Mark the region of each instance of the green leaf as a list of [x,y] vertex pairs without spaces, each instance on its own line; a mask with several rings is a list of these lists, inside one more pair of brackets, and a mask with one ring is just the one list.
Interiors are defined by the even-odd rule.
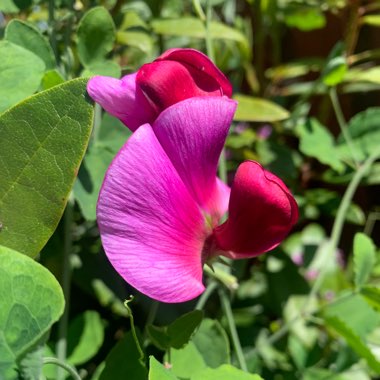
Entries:
[[[171,351],[171,362],[173,373],[177,376],[181,378],[188,378],[207,367],[202,355],[192,341],[187,345],[183,348],[179,350],[173,349]],[[164,359],[168,360],[167,355]]]
[[356,287],[359,288],[365,284],[368,280],[369,276],[376,261],[376,248],[373,242],[369,237],[362,233],[357,233],[354,238],[354,245],[353,249],[354,259],[353,257],[354,262],[355,284]]
[[[206,35],[206,29],[204,23],[199,18],[183,17],[184,18],[168,19],[159,19],[152,21],[151,25],[155,33],[164,35],[177,36],[182,36],[205,39]],[[213,21],[210,24],[210,34],[213,39],[231,40],[239,43],[242,51],[247,57],[250,55],[249,43],[246,37],[241,32],[222,23]]]
[[322,76],[323,83],[328,86],[335,86],[343,81],[344,78],[348,69],[348,67],[345,58],[341,56],[339,56],[331,59],[327,64],[323,71]]
[[151,36],[144,32],[132,31],[118,31],[116,37],[116,39],[119,44],[130,46],[137,48],[146,54],[150,54],[153,48],[153,41]]
[[361,295],[363,295],[366,301],[373,307],[378,311],[380,311],[380,288],[372,286],[363,286],[360,291]]
[[170,338],[167,333],[166,331],[166,327],[160,327],[152,325],[148,325],[147,328],[147,332],[150,339],[153,344],[158,348],[165,351],[166,350],[171,347],[170,346]]
[[160,327],[149,325],[147,331],[153,343],[159,348],[163,350],[170,348],[180,349],[188,343],[192,335],[201,322],[203,317],[203,311],[195,310],[181,316],[168,326]]
[[14,19],[8,23],[5,32],[5,39],[30,51],[43,60],[47,70],[55,69],[56,63],[53,50],[48,42],[37,28],[30,24],[23,21]]
[[111,77],[120,78],[121,74],[121,69],[118,63],[110,60],[106,60],[102,61],[97,61],[90,64],[86,66],[86,67],[81,74],[82,77],[90,77],[96,75],[110,76]]
[[366,15],[368,16],[364,16],[361,18],[362,22],[368,25],[374,26],[376,27],[380,27],[380,15]]
[[104,338],[104,326],[102,321],[98,312],[89,310],[77,316],[69,326],[68,335],[68,357],[67,359],[68,363],[75,365],[82,364],[86,362],[93,357],[97,353],[103,342]]
[[85,92],[86,80],[78,79],[63,84],[29,98],[0,116],[0,170],[2,178],[0,185],[0,221],[2,228],[0,235],[0,244],[7,246],[33,257],[37,255],[55,230],[64,210],[67,200],[88,142],[92,126],[93,108]]
[[84,160],[80,168],[77,180],[74,186],[74,195],[86,220],[93,221],[96,219],[96,206],[99,192],[105,174],[113,158],[131,135],[131,131],[119,120],[104,112],[97,141],[91,145],[84,158]]
[[320,8],[313,8],[305,6],[296,6],[289,10],[285,14],[285,22],[287,26],[291,27],[295,27],[302,31],[309,31],[324,28],[326,21],[324,14],[321,12]]
[[247,373],[237,368],[227,364],[225,364],[216,369],[207,368],[191,377],[191,380],[250,380],[263,380],[259,375]]
[[324,316],[338,318],[345,321],[346,325],[359,337],[365,337],[366,335],[374,330],[380,321],[380,317],[379,313],[375,312],[372,307],[370,307],[360,294],[355,294],[348,297],[344,298],[339,302],[333,303],[325,307],[323,312]]
[[194,336],[192,341],[203,358],[208,367],[215,368],[222,364],[229,364],[230,360],[230,350],[228,336],[223,328],[217,320],[208,319],[204,319]]
[[203,317],[203,312],[199,310],[195,310],[181,316],[168,326],[167,331],[168,335],[170,339],[170,346],[176,349],[180,349],[181,348],[188,343],[192,335],[201,322]]
[[177,378],[172,372],[170,369],[167,369],[152,356],[150,356],[149,365],[150,368],[149,373],[149,380],[176,380]]
[[64,299],[62,291],[55,277],[44,267],[30,258],[6,247],[0,246],[0,297],[1,301],[0,316],[0,377],[8,380],[19,379],[17,372],[17,362],[23,360],[24,365],[28,360],[26,357],[29,352],[36,350],[36,346],[46,335],[53,323],[57,321],[64,311]]
[[329,130],[316,119],[313,118],[308,120],[305,124],[302,124],[297,127],[297,132],[300,138],[300,147],[301,152],[308,156],[314,157],[322,163],[327,165],[339,172],[344,171],[345,165],[340,160],[339,156],[336,151],[334,139]]
[[240,94],[236,94],[233,98],[238,101],[238,105],[234,120],[237,121],[267,122],[271,122],[283,120],[289,118],[289,113],[284,109],[280,106],[268,100],[244,95]]
[[45,68],[45,64],[38,56],[23,48],[8,41],[0,41],[0,57],[3,57],[0,61],[0,112],[2,112],[11,106],[22,100],[26,97],[33,94],[39,88]]
[[[357,334],[344,322],[340,318],[336,317],[325,317],[326,324],[333,329],[345,339],[348,344],[358,355],[366,360],[370,368],[377,373],[380,373],[380,363],[375,357],[367,346]],[[347,321],[347,314],[345,317]]]
[[131,332],[129,331],[124,337],[124,338],[115,345],[107,356],[104,369],[99,378],[99,380],[108,380],[112,379],[116,380],[121,379],[146,380],[147,376],[147,370],[140,360],[140,353],[137,347]]
[[62,76],[56,69],[52,70],[46,71],[42,79],[42,89],[45,90],[49,89],[57,85],[62,84],[65,80]]
[[97,61],[104,61],[107,54],[112,50],[115,39],[115,26],[112,18],[108,11],[103,7],[94,7],[85,13],[79,24],[77,33],[78,39],[77,45],[78,49],[78,55],[81,62],[85,67]]
[[74,196],[78,203],[82,213],[86,220],[92,221],[96,221],[96,206],[99,193],[103,180],[104,176],[109,165],[114,157],[114,154],[105,147],[95,145],[89,149],[80,168],[77,180],[74,185]]
[[[380,139],[380,107],[373,107],[355,115],[348,123],[348,131],[353,142],[354,148],[359,160],[364,160],[368,157],[378,148]],[[350,158],[350,151],[344,140],[344,138],[341,134],[338,138],[339,146],[338,145],[339,154],[345,158]]]

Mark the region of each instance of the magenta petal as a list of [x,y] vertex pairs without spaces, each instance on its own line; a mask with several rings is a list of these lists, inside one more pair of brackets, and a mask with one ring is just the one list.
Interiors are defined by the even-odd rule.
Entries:
[[154,131],[159,141],[185,184],[194,198],[201,207],[215,218],[219,217],[225,212],[228,198],[228,190],[217,181],[216,175],[218,162],[236,107],[236,102],[225,97],[198,97],[185,100],[174,105],[163,111],[153,124]]
[[136,88],[136,73],[124,76],[121,80],[110,77],[100,76],[96,76],[90,79],[87,86],[87,90],[92,99],[101,105],[107,112],[121,120],[127,127],[133,131],[143,124],[148,123],[153,121],[157,115],[156,112],[146,99],[139,88]]
[[283,182],[273,174],[263,169],[261,165],[253,161],[246,161],[238,168],[231,191],[228,220],[213,231],[217,247],[224,251],[231,251],[226,255],[236,258],[243,258],[255,256],[275,248],[287,235],[298,219],[298,207],[294,198]]
[[97,207],[97,218],[103,246],[110,261],[119,274],[130,284],[143,293],[162,302],[182,302],[197,297],[203,290],[201,253],[206,235],[204,219],[194,201],[155,136],[150,125],[146,124],[138,129],[120,151],[108,169],[100,194]]

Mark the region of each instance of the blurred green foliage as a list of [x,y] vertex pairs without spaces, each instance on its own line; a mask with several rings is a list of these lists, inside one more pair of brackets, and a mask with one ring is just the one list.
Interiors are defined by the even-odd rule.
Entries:
[[[379,237],[380,133],[380,52],[379,45],[380,1],[352,0],[92,0],[0,0],[0,156],[0,245],[0,277],[0,379],[65,379],[52,364],[42,366],[44,356],[58,356],[77,369],[82,379],[153,379],[229,380],[236,379],[368,380],[380,376],[380,282]],[[216,63],[231,81],[239,107],[226,144],[227,165],[231,180],[239,161],[253,158],[281,177],[296,195],[301,215],[298,226],[278,249],[259,258],[234,262],[227,270],[237,288],[230,290],[233,315],[249,374],[242,371],[230,327],[216,292],[197,305],[204,311],[193,311],[197,301],[176,305],[158,304],[138,293],[131,305],[136,327],[130,326],[131,313],[122,303],[134,290],[116,275],[104,255],[96,225],[96,202],[105,171],[112,159],[131,133],[118,121],[96,106],[91,138],[92,104],[85,94],[85,79],[93,75],[120,77],[134,71],[171,47],[190,47],[205,51],[208,30]],[[50,272],[20,253],[35,257],[59,279],[67,299],[65,315],[48,337],[46,333],[62,313],[62,294]],[[223,286],[223,276],[205,276],[209,289]],[[38,183],[40,191],[35,194],[19,183],[19,175],[27,183]],[[28,286],[41,287],[49,311],[41,304],[41,294],[28,292]],[[13,289],[12,297],[8,294],[9,284],[18,284],[21,290]],[[51,126],[50,140],[45,140],[46,125]],[[7,231],[7,225],[17,226],[17,232]],[[68,200],[65,216],[56,227]],[[46,156],[48,150],[54,150],[54,159]],[[216,273],[227,271],[216,265]],[[212,19],[206,28],[206,15]],[[37,144],[30,150],[34,136]],[[76,132],[79,124],[83,135]]]

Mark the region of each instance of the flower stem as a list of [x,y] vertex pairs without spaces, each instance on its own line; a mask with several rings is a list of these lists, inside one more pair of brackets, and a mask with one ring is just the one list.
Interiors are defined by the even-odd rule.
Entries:
[[239,364],[240,367],[243,371],[248,372],[247,366],[241,345],[237,331],[234,318],[232,312],[230,301],[225,289],[219,289],[219,294],[222,306],[227,319],[230,331],[232,341]]
[[[64,216],[64,245],[63,249],[62,276],[61,284],[65,300],[65,309],[58,325],[58,340],[56,346],[56,351],[57,359],[61,362],[65,362],[67,353],[67,333],[69,312],[71,271],[70,257],[72,252],[72,233],[74,202],[72,195],[70,195],[66,208]],[[63,380],[65,377],[63,372],[61,366],[57,370],[57,380]]]
[[197,310],[202,310],[204,307],[207,301],[211,295],[216,289],[218,287],[218,283],[216,281],[212,281],[212,283],[211,281],[204,292],[203,292],[198,301],[195,308]]
[[358,162],[353,142],[349,132],[347,124],[344,118],[342,110],[340,105],[335,87],[331,87],[329,91],[329,94],[337,120],[343,136],[347,145],[349,148],[352,157],[356,165],[357,166],[358,166]]
[[52,357],[47,357],[43,358],[43,364],[53,364],[67,371],[71,376],[74,380],[81,380],[81,378],[74,368],[72,367],[68,364],[56,358]]

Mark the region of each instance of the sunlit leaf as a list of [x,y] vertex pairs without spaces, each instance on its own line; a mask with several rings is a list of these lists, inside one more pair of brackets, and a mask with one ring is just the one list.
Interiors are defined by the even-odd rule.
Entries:
[[30,51],[43,60],[45,64],[47,70],[53,69],[56,65],[54,54],[53,50],[48,42],[38,29],[32,25],[23,21],[15,19],[8,23],[5,32],[5,39]]
[[238,103],[237,110],[234,119],[236,121],[269,122],[279,121],[289,118],[289,113],[285,109],[278,105],[268,100],[260,98],[257,98],[240,94],[236,94],[234,98]]
[[0,61],[0,113],[27,97],[31,95],[39,88],[45,68],[45,64],[38,56],[22,47],[14,44],[8,41],[0,41],[0,57],[3,57]]
[[353,250],[354,256],[353,258],[354,262],[355,284],[358,289],[367,282],[370,274],[376,261],[376,248],[374,244],[370,238],[362,233],[357,233],[354,238],[354,245]]
[[39,358],[34,355],[28,356],[29,352],[35,351],[40,342],[45,338],[48,331],[54,322],[56,322],[63,312],[64,306],[64,299],[62,291],[55,277],[44,267],[27,256],[0,245],[0,297],[1,301],[0,316],[0,377],[9,380],[18,380],[17,366],[23,361],[24,367],[27,363],[35,365]]
[[374,371],[379,374],[380,372],[380,363],[360,337],[344,322],[340,319],[336,317],[325,317],[325,320],[328,326],[332,328],[345,339],[348,344],[358,355],[366,360],[370,368]]
[[345,166],[341,161],[335,149],[335,144],[333,136],[329,130],[325,127],[316,119],[312,118],[313,119],[308,119],[306,123],[300,124],[297,128],[297,132],[300,138],[300,147],[301,152],[308,156],[314,157],[322,163],[328,165],[340,173],[344,170]]
[[177,378],[170,369],[167,369],[152,356],[150,356],[149,365],[150,369],[149,370],[149,380],[176,380]]
[[86,80],[78,79],[63,84],[29,98],[0,116],[0,170],[1,174],[0,189],[0,221],[2,225],[0,236],[0,244],[10,247],[33,257],[37,255],[55,230],[64,210],[71,189],[88,142],[92,126],[93,107],[85,92]]
[[104,336],[104,325],[98,312],[90,310],[88,310],[74,319],[69,326],[68,335],[68,356],[67,361],[72,364],[76,365],[84,363],[93,357],[97,353],[103,342]]
[[237,368],[227,364],[215,369],[207,368],[197,373],[191,377],[191,380],[217,380],[215,379],[222,380],[263,380],[259,375],[247,373]]

